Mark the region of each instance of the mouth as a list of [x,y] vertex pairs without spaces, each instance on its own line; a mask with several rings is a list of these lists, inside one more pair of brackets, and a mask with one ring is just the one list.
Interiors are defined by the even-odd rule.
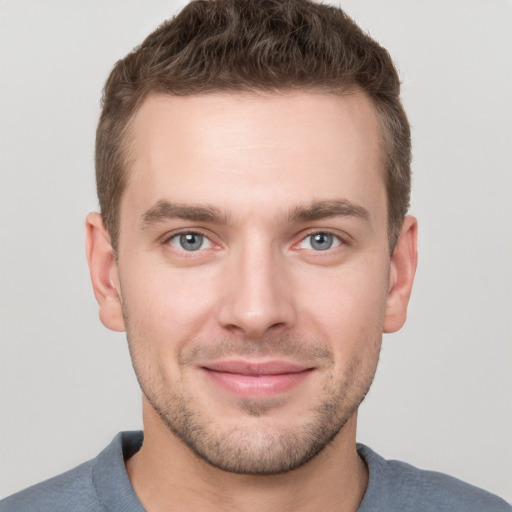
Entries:
[[237,396],[247,398],[265,398],[289,391],[297,386],[313,373],[314,368],[284,361],[253,362],[238,360],[229,360],[227,361],[217,361],[200,366],[200,369],[213,384]]

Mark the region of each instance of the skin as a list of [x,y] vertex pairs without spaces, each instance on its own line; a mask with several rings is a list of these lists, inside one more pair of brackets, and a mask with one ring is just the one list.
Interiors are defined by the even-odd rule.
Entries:
[[[361,92],[343,96],[306,92],[261,95],[219,94],[185,97],[149,96],[129,127],[131,161],[129,182],[120,204],[120,236],[117,260],[98,213],[87,218],[87,253],[101,320],[110,329],[127,332],[133,363],[143,391],[144,445],[127,463],[127,471],[138,496],[147,511],[227,510],[248,511],[356,510],[367,486],[367,469],[355,450],[357,408],[369,388],[375,372],[383,333],[397,331],[404,323],[417,260],[415,218],[407,217],[392,256],[388,252],[386,200],[378,123],[372,102]],[[297,365],[299,378],[291,383],[278,371],[278,377],[255,375],[257,367],[276,363]],[[214,366],[220,361],[252,367],[250,376],[228,375]],[[181,234],[203,235],[197,250],[183,250]],[[316,234],[324,245],[314,245]]]

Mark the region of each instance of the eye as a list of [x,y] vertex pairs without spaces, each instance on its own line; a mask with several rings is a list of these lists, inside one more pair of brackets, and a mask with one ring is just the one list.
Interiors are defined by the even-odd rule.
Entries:
[[193,232],[187,232],[185,233],[181,233],[173,236],[167,241],[171,246],[177,249],[184,250],[190,252],[211,248],[212,247],[212,243],[208,238],[203,235],[199,233]]
[[324,232],[318,232],[309,235],[304,238],[298,245],[299,248],[304,249],[311,249],[315,251],[325,251],[339,246],[342,242],[340,238],[330,233]]

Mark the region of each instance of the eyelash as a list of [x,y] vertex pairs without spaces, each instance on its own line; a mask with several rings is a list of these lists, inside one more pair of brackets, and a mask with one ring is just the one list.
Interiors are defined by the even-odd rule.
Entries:
[[[172,247],[173,249],[191,256],[204,250],[212,248],[220,248],[221,245],[213,241],[211,236],[204,233],[199,230],[190,229],[186,230],[180,231],[164,238],[163,244]],[[301,234],[299,241],[291,245],[292,248],[298,248],[298,246],[309,239],[310,247],[314,243],[312,237],[319,235],[323,235],[328,237],[332,237],[332,242],[335,246],[330,246],[325,249],[318,249],[316,250],[312,247],[303,249],[319,254],[324,253],[328,254],[339,247],[347,244],[346,240],[339,235],[328,230],[312,230],[304,234]],[[188,250],[182,247],[175,247],[171,242],[175,240],[179,242],[179,238],[186,235],[194,235],[202,237],[203,241],[207,241],[211,246],[204,248],[199,248],[195,250]]]
[[174,249],[182,253],[188,253],[191,257],[194,253],[198,253],[205,249],[192,250],[188,250],[182,247],[180,248],[172,246],[172,242],[175,240],[179,243],[180,237],[188,235],[194,235],[202,237],[204,241],[207,241],[211,246],[206,248],[217,248],[221,246],[212,240],[212,236],[206,234],[199,230],[191,229],[177,232],[165,237],[163,241],[164,245],[170,246]]
[[298,243],[294,244],[293,247],[296,247],[304,242],[309,239],[310,241],[310,245],[313,245],[313,237],[321,235],[326,236],[331,238],[332,244],[336,244],[323,249],[319,249],[315,250],[313,247],[308,249],[316,253],[328,252],[337,248],[345,244],[344,240],[339,235],[327,230],[314,230],[302,236]]

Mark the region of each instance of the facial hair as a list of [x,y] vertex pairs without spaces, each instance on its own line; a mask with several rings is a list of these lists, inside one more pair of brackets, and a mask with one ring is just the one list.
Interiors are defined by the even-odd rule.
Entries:
[[217,358],[232,357],[274,358],[291,357],[293,361],[306,363],[322,373],[322,385],[317,402],[298,419],[276,429],[271,426],[272,411],[278,409],[287,401],[283,397],[259,399],[240,399],[238,403],[240,410],[240,422],[227,426],[202,409],[195,399],[193,386],[186,386],[186,378],[171,383],[155,362],[147,361],[147,347],[151,344],[132,329],[125,313],[125,322],[132,361],[138,381],[146,398],[169,430],[200,458],[215,467],[228,472],[250,475],[270,475],[288,472],[305,464],[323,450],[339,433],[349,418],[353,416],[370,388],[374,376],[381,344],[370,341],[364,346],[372,353],[355,357],[349,362],[342,376],[335,376],[333,355],[324,344],[304,340],[291,336],[269,336],[259,340],[229,338],[213,341],[192,341],[181,348],[177,357],[178,365],[185,370],[192,368],[197,361],[211,361]]

